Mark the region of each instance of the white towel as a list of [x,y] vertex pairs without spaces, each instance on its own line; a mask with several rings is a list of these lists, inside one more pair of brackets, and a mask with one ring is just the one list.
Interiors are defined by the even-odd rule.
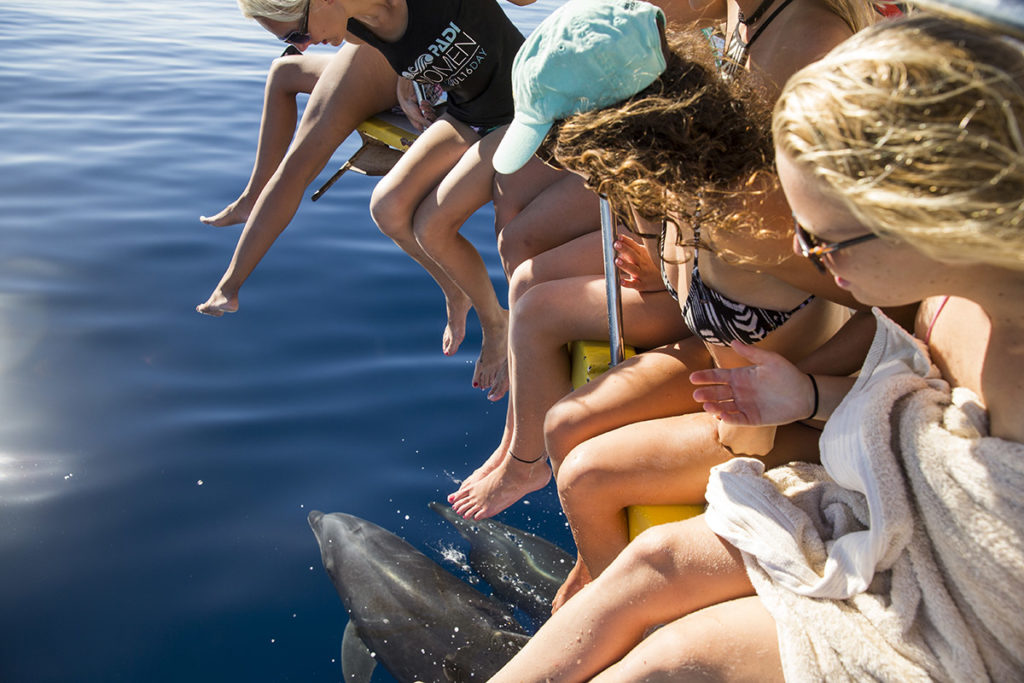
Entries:
[[912,338],[878,312],[879,329],[859,380],[822,435],[822,466],[798,463],[764,473],[761,461],[740,457],[714,469],[709,483],[707,520],[712,529],[742,550],[752,583],[777,623],[784,669],[788,680],[1020,680],[1024,671],[1024,620],[1017,605],[1024,599],[1024,445],[985,436],[984,414],[968,390],[948,391]]

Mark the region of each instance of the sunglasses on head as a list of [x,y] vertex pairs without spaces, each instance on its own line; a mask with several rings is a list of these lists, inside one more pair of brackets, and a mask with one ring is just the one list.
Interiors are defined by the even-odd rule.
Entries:
[[306,4],[300,29],[291,31],[280,39],[290,45],[301,45],[311,41],[311,37],[308,31],[308,25],[311,0]]
[[821,273],[826,273],[827,269],[822,258],[824,255],[831,254],[850,247],[878,238],[878,234],[870,233],[857,237],[836,242],[825,242],[806,231],[800,223],[794,219],[794,226],[797,242],[801,256],[809,259]]

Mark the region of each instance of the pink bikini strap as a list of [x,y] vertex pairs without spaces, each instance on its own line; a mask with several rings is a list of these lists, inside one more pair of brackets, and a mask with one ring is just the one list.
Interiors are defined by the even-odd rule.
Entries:
[[930,339],[935,325],[940,314],[950,298],[949,296],[945,296],[942,300],[934,314],[929,324],[926,332],[924,341],[926,344],[930,344]]

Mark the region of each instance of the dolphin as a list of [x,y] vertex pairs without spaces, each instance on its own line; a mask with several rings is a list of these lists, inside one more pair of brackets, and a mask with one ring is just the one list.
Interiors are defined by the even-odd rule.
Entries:
[[576,560],[560,547],[538,536],[491,519],[469,521],[461,517],[448,506],[432,501],[428,506],[453,525],[470,544],[469,561],[471,567],[490,585],[497,596],[521,608],[528,615],[542,624],[550,617],[552,599],[567,577]]
[[373,655],[399,682],[486,681],[528,641],[524,630],[507,608],[452,575],[398,536],[368,521],[346,514],[311,511],[307,518],[320,546],[322,561],[359,636]]

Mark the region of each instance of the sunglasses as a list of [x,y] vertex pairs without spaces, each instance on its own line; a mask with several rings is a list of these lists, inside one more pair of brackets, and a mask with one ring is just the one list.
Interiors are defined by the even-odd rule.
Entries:
[[833,253],[878,238],[878,234],[870,233],[857,237],[836,242],[825,242],[807,232],[799,222],[794,219],[794,225],[797,243],[801,256],[809,259],[822,274],[828,271],[821,256]]
[[304,15],[300,29],[291,31],[280,39],[290,45],[301,45],[311,41],[311,37],[308,31],[308,25],[311,1],[309,0],[306,4]]

